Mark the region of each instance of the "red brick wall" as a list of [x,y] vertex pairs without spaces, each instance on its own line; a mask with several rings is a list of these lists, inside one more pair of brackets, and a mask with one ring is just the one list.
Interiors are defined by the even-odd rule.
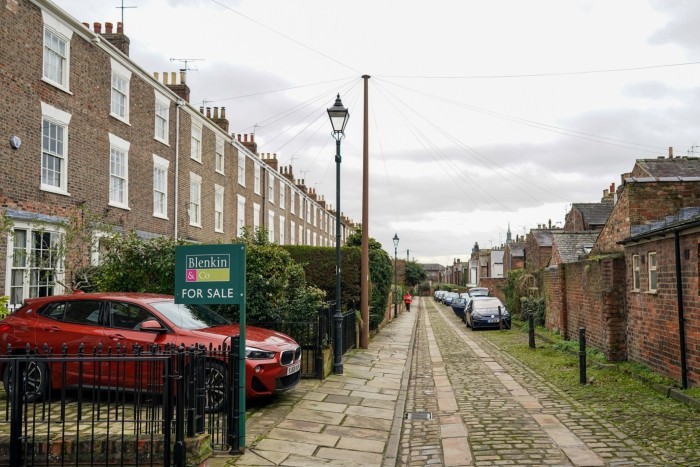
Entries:
[[630,225],[640,225],[655,220],[661,219],[668,215],[675,214],[683,207],[692,207],[700,205],[700,182],[665,182],[633,182],[625,184],[616,204],[593,249],[594,254],[621,252],[624,248],[616,243],[630,236]]
[[625,360],[627,355],[625,297],[625,262],[623,258],[608,257],[601,260],[582,261],[563,265],[566,282],[566,295],[565,299],[566,323],[562,331],[572,339],[578,336],[578,328],[586,327],[587,342],[593,347],[605,353],[608,359],[615,361]]
[[587,230],[588,228],[584,221],[582,213],[578,209],[572,208],[566,215],[565,219],[565,223],[563,229],[565,231],[580,231]]
[[551,259],[552,250],[551,246],[543,247],[539,246],[533,234],[529,234],[526,236],[525,257],[526,268],[530,271],[534,271],[545,267],[549,265],[550,257]]
[[[651,368],[676,380],[681,382],[679,312],[676,282],[676,266],[674,240],[673,237],[640,244],[627,246],[627,293],[629,360],[645,364]],[[685,322],[688,381],[691,387],[700,385],[700,299],[698,285],[698,260],[700,252],[700,232],[680,236],[681,268],[683,304]],[[648,269],[648,253],[655,251],[657,259],[657,293],[649,292]],[[633,255],[638,255],[645,260],[640,266],[640,287],[638,291],[633,290],[632,261]]]
[[485,287],[489,289],[491,295],[497,297],[503,302],[505,302],[505,296],[502,288],[506,283],[507,280],[504,278],[487,278],[481,277],[479,280],[479,287]]
[[546,302],[546,309],[545,324],[546,328],[555,331],[559,331],[564,338],[567,339],[566,318],[566,302],[565,300],[566,286],[564,267],[554,266],[545,269],[543,275],[543,290]]

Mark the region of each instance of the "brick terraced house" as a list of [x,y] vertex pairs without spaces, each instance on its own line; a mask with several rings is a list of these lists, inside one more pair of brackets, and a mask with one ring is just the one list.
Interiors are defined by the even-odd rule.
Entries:
[[700,159],[692,157],[674,158],[670,150],[669,157],[637,160],[632,171],[622,175],[622,183],[614,193],[614,204],[602,230],[588,224],[589,233],[571,231],[571,224],[563,232],[554,234],[554,248],[549,267],[544,270],[544,293],[547,305],[546,325],[561,332],[565,338],[575,339],[580,327],[586,328],[587,341],[612,360],[628,360],[644,364],[656,371],[680,382],[685,387],[700,386],[700,287]]
[[[335,244],[335,213],[319,194],[294,178],[292,166],[279,167],[275,154],[258,154],[253,135],[230,135],[224,107],[196,108],[189,104],[189,90],[183,73],[148,73],[129,58],[129,40],[120,24],[81,23],[48,0],[8,0],[0,10],[0,115],[1,140],[0,203],[3,213],[0,241],[0,294],[8,295],[13,306],[27,297],[59,294],[72,286],[70,256],[99,258],[99,249],[93,245],[105,232],[135,232],[143,238],[166,236],[201,243],[229,242],[241,234],[243,226],[266,228],[273,243],[330,246]],[[77,226],[84,229],[88,224],[91,228],[87,251],[68,243],[66,237]],[[341,214],[341,244],[353,228],[352,221]],[[70,247],[67,252],[58,247],[61,243]]]

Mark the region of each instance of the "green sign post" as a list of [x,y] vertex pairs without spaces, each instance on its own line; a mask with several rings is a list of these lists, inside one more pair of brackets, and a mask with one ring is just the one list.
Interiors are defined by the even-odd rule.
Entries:
[[239,304],[239,343],[238,368],[240,377],[237,392],[239,412],[238,417],[238,446],[232,446],[242,453],[245,447],[245,362],[246,290],[246,244],[218,244],[214,245],[198,245],[176,246],[175,295],[175,303],[190,304]]

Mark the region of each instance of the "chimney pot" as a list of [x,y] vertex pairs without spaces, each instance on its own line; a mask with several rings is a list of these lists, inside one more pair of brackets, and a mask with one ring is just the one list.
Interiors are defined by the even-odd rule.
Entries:
[[160,81],[159,74],[159,72],[155,72],[154,71],[153,76],[156,81]]
[[673,147],[669,147],[668,150],[668,156],[669,158],[673,158],[674,157],[673,154]]
[[94,22],[93,25],[95,34],[96,33],[101,34],[102,24],[98,22]]
[[615,182],[611,183],[610,188],[610,193],[614,193],[615,191],[615,183],[613,183]]
[[106,22],[105,25],[105,33],[108,34],[112,34],[113,32],[113,23],[109,22]]
[[221,118],[223,119],[227,118],[225,116],[225,107],[221,107]]
[[244,142],[248,142],[248,136],[246,133],[244,136]]
[[122,22],[118,22],[117,25],[117,33],[119,34],[123,34],[123,24]]
[[206,116],[207,118],[211,118],[211,107],[206,107]]
[[164,85],[168,85],[169,83],[169,76],[168,72],[163,72],[163,83]]
[[214,107],[213,110],[214,110],[213,114],[213,118],[215,119],[219,119],[219,109],[218,107]]
[[254,133],[251,133],[250,135],[250,139],[251,143],[254,142]]
[[177,76],[176,72],[171,72],[171,81],[173,85],[177,84]]
[[87,28],[89,29],[90,25],[89,27],[89,23],[85,22],[81,23]]
[[186,85],[186,75],[185,71],[180,71],[180,84],[184,85],[185,83]]
[[204,107],[202,106],[201,105],[199,110],[201,114],[204,114]]

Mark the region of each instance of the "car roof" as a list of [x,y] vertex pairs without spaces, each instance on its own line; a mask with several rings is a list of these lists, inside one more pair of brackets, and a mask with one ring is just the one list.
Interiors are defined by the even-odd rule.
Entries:
[[128,300],[144,302],[154,302],[174,299],[173,295],[133,292],[110,292],[88,293],[77,291],[70,294],[57,295],[45,297],[27,298],[24,302],[28,304],[41,303],[47,303],[59,301],[72,301],[95,300]]

